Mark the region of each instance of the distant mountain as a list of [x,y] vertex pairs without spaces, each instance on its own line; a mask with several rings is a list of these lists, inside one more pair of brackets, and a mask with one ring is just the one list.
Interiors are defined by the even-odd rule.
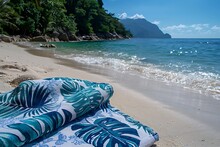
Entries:
[[132,33],[134,38],[171,38],[171,35],[166,33],[165,35],[162,31],[161,31],[157,25],[151,23],[145,19],[132,19],[128,18],[126,19],[121,19],[120,21],[125,27],[128,30]]

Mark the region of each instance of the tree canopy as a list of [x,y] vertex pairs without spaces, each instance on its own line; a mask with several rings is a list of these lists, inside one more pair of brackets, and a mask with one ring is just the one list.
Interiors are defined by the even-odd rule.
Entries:
[[0,0],[0,33],[12,35],[36,36],[39,35],[48,35],[54,32],[62,32],[74,34],[79,35],[88,35],[97,34],[116,33],[124,37],[128,36],[129,38],[130,34],[124,27],[113,14],[109,13],[103,8],[103,4],[102,0],[9,0]]

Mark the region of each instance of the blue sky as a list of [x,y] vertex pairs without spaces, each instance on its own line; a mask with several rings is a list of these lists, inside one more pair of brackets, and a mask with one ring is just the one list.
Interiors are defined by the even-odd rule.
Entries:
[[116,17],[127,18],[144,18],[153,23],[157,24],[162,31],[166,33],[170,33],[173,38],[220,38],[220,0],[103,0],[104,4],[104,8],[108,10],[108,12],[114,13]]

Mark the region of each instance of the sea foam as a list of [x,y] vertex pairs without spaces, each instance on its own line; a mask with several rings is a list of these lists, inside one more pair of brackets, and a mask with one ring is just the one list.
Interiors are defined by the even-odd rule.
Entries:
[[[130,74],[134,74],[139,76],[142,78],[152,79],[164,82],[168,84],[174,83],[178,84],[183,87],[186,88],[195,90],[203,94],[210,95],[212,95],[216,100],[220,100],[220,77],[218,74],[206,72],[202,72],[198,71],[192,72],[186,70],[184,71],[173,71],[164,69],[161,66],[148,63],[142,61],[147,59],[145,58],[139,58],[136,56],[129,56],[128,54],[118,53],[117,56],[120,56],[120,59],[114,58],[110,58],[110,56],[114,56],[116,55],[106,53],[104,56],[96,56],[81,54],[59,55],[57,53],[56,57],[61,58],[63,58],[75,61],[83,64],[90,65],[98,66],[111,69],[122,72]],[[166,65],[169,66],[179,66],[177,65]]]

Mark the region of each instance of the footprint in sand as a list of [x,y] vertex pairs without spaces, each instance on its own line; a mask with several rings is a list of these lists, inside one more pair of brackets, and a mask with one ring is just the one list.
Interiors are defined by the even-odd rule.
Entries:
[[6,73],[2,72],[0,72],[0,78],[4,76],[4,75],[8,75]]
[[18,86],[21,82],[28,80],[35,80],[38,78],[36,76],[32,75],[22,75],[16,78],[11,81],[9,81],[10,85],[14,87]]
[[26,72],[27,70],[27,68],[23,66],[20,66],[16,64],[14,65],[4,65],[0,66],[0,68],[5,69],[14,70],[23,71],[21,72]]

